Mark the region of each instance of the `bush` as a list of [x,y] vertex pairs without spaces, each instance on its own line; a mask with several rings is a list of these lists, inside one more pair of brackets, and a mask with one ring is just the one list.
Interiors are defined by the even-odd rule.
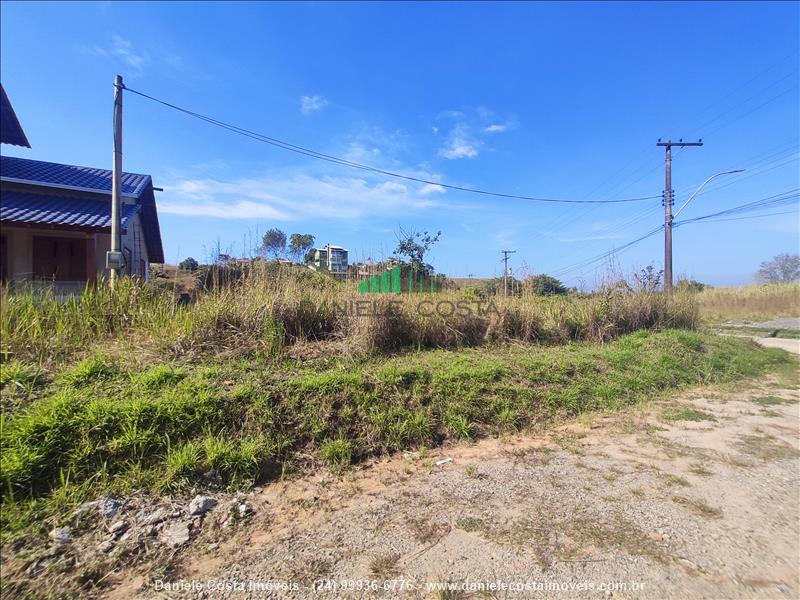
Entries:
[[551,276],[544,274],[541,274],[529,277],[523,282],[526,292],[537,295],[562,295],[568,292],[567,288],[557,279]]

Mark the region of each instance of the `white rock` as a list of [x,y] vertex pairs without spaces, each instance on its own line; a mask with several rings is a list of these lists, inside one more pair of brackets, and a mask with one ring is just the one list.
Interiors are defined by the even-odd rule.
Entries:
[[155,525],[160,523],[164,521],[171,516],[169,511],[163,507],[158,508],[152,513],[146,516],[142,519],[142,523],[146,525]]
[[194,515],[201,515],[209,511],[217,504],[217,500],[208,496],[197,495],[189,504],[189,514]]
[[72,538],[71,531],[70,527],[67,526],[63,527],[58,527],[53,529],[50,533],[50,538],[54,540],[58,544],[67,544],[72,542]]
[[107,497],[103,497],[98,500],[98,509],[101,515],[106,518],[112,518],[116,516],[121,506],[121,503],[115,499]]
[[123,520],[118,520],[109,527],[109,531],[116,536],[118,536],[125,532],[129,527],[128,523]]
[[189,541],[190,537],[190,530],[188,522],[176,522],[165,528],[162,534],[164,542],[174,548],[180,547]]

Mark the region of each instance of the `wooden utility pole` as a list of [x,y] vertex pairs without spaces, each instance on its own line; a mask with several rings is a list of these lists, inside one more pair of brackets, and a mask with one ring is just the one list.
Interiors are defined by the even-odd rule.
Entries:
[[509,250],[502,250],[503,255],[504,269],[504,296],[508,296],[508,284],[507,280],[508,276],[508,264],[509,254],[515,253],[517,251]]
[[674,200],[674,193],[672,188],[671,173],[672,156],[671,149],[674,146],[678,147],[699,146],[703,145],[702,139],[695,142],[684,142],[681,138],[677,143],[670,140],[663,142],[659,139],[656,145],[665,147],[665,189],[663,197],[663,201],[665,209],[665,242],[664,265],[664,288],[667,293],[670,293],[672,289],[673,273],[672,264],[672,228],[673,224],[672,207]]
[[111,233],[110,248],[106,256],[106,268],[110,270],[110,284],[112,289],[119,274],[119,270],[124,266],[121,250],[120,229],[121,195],[122,160],[122,100],[124,85],[121,75],[116,75],[114,86],[113,137],[112,195],[111,204]]

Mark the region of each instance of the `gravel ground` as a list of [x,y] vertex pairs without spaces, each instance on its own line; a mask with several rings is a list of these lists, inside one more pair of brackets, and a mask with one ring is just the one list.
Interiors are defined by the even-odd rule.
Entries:
[[781,318],[764,321],[730,320],[725,322],[725,326],[738,327],[743,327],[763,329],[773,329],[796,330],[800,330],[800,318],[796,317],[791,317],[787,318]]
[[[160,580],[182,589],[158,590],[152,568],[117,576],[110,598],[432,598],[492,597],[497,598],[797,598],[800,535],[798,433],[800,392],[765,382],[761,387],[735,393],[701,392],[609,416],[598,416],[538,435],[517,436],[393,457],[338,475],[330,473],[270,485],[248,496],[256,515],[226,538],[198,538],[183,553],[179,569]],[[519,586],[523,591],[496,590],[490,594],[438,593],[426,587],[427,582],[473,586],[488,582]],[[296,589],[264,591],[271,583]]]

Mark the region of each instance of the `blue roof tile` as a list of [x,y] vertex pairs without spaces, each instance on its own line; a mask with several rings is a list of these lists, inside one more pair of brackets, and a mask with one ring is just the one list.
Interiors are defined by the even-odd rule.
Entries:
[[30,145],[15,113],[8,97],[2,85],[0,85],[0,142],[30,148]]
[[[0,178],[17,180],[41,185],[62,186],[86,189],[103,193],[111,193],[111,170],[68,165],[6,156],[0,156]],[[151,179],[149,175],[122,173],[122,195],[137,197],[142,195]]]
[[[110,228],[110,201],[73,197],[31,193],[3,190],[0,194],[0,221],[23,224],[68,227],[91,228]],[[142,209],[140,204],[122,204],[121,227],[125,229],[130,218]]]

